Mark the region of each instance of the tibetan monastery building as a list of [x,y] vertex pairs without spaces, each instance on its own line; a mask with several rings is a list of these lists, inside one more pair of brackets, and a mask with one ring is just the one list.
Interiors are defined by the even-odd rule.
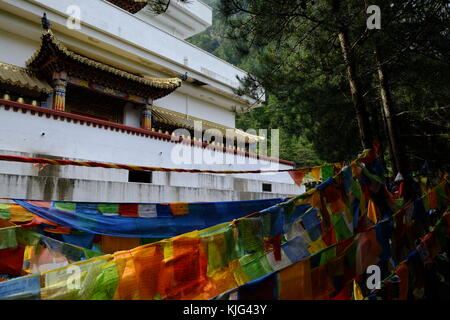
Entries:
[[[166,12],[158,15],[149,11],[147,0],[1,0],[0,5],[0,155],[114,163],[130,165],[190,169],[231,170],[290,169],[294,163],[254,153],[254,147],[265,138],[235,129],[235,114],[259,106],[251,97],[234,95],[239,85],[237,77],[244,77],[246,72],[184,41],[211,26],[212,9],[200,1],[192,0],[185,4],[172,0]],[[44,165],[0,161],[0,197],[54,200],[135,202],[175,202],[244,200],[281,197],[301,193],[301,188],[292,183],[289,173],[221,175],[202,173],[158,172],[141,172],[116,169]],[[233,134],[230,144],[220,139],[207,137],[208,132]],[[200,154],[200,161],[185,161],[193,154]],[[207,162],[209,158],[229,160]]]

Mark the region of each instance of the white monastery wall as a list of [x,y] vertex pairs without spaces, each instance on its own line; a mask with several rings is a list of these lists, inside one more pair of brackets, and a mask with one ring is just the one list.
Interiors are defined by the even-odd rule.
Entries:
[[[0,150],[23,152],[38,155],[49,155],[67,158],[134,165],[192,169],[231,170],[236,170],[283,169],[290,169],[288,165],[275,163],[264,160],[258,160],[256,164],[251,162],[257,160],[238,155],[227,154],[234,159],[234,164],[211,164],[206,166],[204,162],[200,164],[183,164],[172,160],[173,147],[181,148],[181,144],[153,138],[134,135],[118,131],[90,126],[54,119],[22,112],[6,111],[4,107],[0,107]],[[276,174],[240,174],[235,177],[286,183],[293,183],[288,173],[278,173]],[[194,152],[199,152],[201,159],[205,159],[205,149],[198,147],[186,147],[186,149],[178,149],[181,155],[189,153],[182,153],[191,150],[191,163],[194,159]],[[214,155],[226,159],[226,154],[217,150]]]
[[235,126],[235,114],[231,111],[214,104],[214,101],[207,102],[199,99],[193,96],[187,95],[177,90],[171,94],[163,98],[156,100],[154,104],[158,106],[202,119],[234,128]]
[[26,61],[31,58],[36,51],[39,46],[39,38],[34,42],[26,38],[17,36],[6,31],[0,28],[0,61],[22,67],[26,67]]
[[[40,45],[40,17],[46,11],[58,37],[76,51],[117,66],[124,66],[132,72],[161,77],[174,76],[188,72],[190,76],[208,85],[203,87],[186,83],[173,94],[155,101],[155,105],[228,126],[235,127],[234,106],[242,108],[248,106],[233,95],[233,90],[239,86],[235,75],[243,77],[246,72],[180,39],[197,32],[208,25],[210,12],[207,6],[196,0],[191,8],[176,8],[165,17],[152,18],[130,14],[103,0],[77,0],[76,4],[82,8],[82,30],[70,30],[65,27],[67,7],[74,4],[74,0],[0,0],[0,61],[23,67]],[[173,173],[154,172],[152,184],[128,183],[128,171],[113,169],[47,166],[42,169],[31,164],[7,162],[0,161],[0,197],[7,197],[85,201],[162,202],[193,201],[224,201],[268,198],[298,194],[304,190],[294,184],[288,173],[265,175],[256,174],[224,175]],[[148,166],[206,169],[203,164],[180,165],[171,161],[172,148],[177,144],[167,141],[101,128],[34,115],[29,112],[6,110],[0,106],[0,150],[1,154],[86,160]],[[289,165],[260,161],[256,164],[249,163],[248,157],[231,156],[246,163],[237,165],[222,164],[208,165],[208,169],[218,170],[289,169]],[[125,108],[125,126],[139,127],[139,112],[128,104]],[[183,16],[196,22],[182,30]],[[163,25],[171,21],[176,24],[177,31],[171,32]],[[262,183],[271,183],[273,192],[262,192]],[[200,147],[190,149],[205,152]],[[221,151],[214,154],[224,155]]]
[[276,198],[284,198],[287,194],[280,194],[264,192],[249,192],[229,189],[225,190],[221,189],[168,186],[149,184],[86,180],[78,179],[68,179],[53,177],[42,177],[19,175],[10,175],[0,173],[0,196],[5,197],[24,199],[57,200],[101,202],[157,202],[161,203],[168,202],[191,202],[224,201],[250,200]]

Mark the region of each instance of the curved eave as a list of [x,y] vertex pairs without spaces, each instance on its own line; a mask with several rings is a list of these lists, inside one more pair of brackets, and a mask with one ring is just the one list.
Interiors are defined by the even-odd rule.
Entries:
[[246,138],[252,143],[263,140],[266,138],[250,134],[241,130],[219,124],[184,114],[164,108],[156,106],[152,106],[152,111],[153,115],[157,121],[170,125],[174,126],[178,126],[189,129],[193,130],[195,121],[201,122],[203,130],[214,129],[218,130],[225,136],[228,130],[232,130],[236,137]]
[[91,59],[78,54],[70,50],[54,36],[51,30],[44,32],[41,38],[42,40],[41,46],[37,52],[26,63],[31,70],[39,71],[41,68],[44,61],[49,62],[45,60],[46,50],[51,49],[51,54],[87,67],[98,70],[110,75],[116,76],[122,79],[138,85],[147,87],[152,90],[159,90],[160,92],[154,95],[154,99],[160,98],[169,94],[181,86],[182,80],[178,78],[152,78],[148,77],[144,78]]
[[52,87],[44,81],[39,79],[33,74],[29,70],[16,66],[1,62],[0,63],[0,83],[29,90],[31,91],[48,94],[53,91]]

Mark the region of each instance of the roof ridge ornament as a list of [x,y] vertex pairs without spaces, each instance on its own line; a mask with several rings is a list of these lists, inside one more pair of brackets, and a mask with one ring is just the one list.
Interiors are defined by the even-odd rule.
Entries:
[[51,27],[51,24],[47,17],[47,15],[44,11],[43,16],[41,19],[42,27],[45,31],[50,31]]
[[184,72],[186,73],[184,75],[180,75],[176,78],[178,78],[183,81],[186,81],[188,78],[188,72]]

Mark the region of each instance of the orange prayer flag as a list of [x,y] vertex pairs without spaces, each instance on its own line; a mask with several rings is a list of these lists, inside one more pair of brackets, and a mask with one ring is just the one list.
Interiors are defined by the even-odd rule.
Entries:
[[53,226],[57,227],[59,225],[55,223],[45,219],[39,216],[35,215],[31,222],[26,223],[28,224],[21,225],[24,227],[30,227],[37,226],[41,224],[44,224]]
[[113,236],[102,235],[101,241],[103,253],[108,254],[110,254],[118,251],[129,250],[140,246],[141,245],[140,238],[119,237]]
[[345,203],[340,199],[336,200],[338,201],[333,202],[330,204],[330,208],[333,213],[337,213],[346,212],[347,207]]
[[176,300],[185,299],[189,300],[201,294],[207,282],[207,265],[208,263],[206,255],[201,244],[201,239],[197,238],[193,238],[181,237],[183,238],[173,239],[173,257],[164,260],[165,264],[162,269],[167,269],[171,272],[166,272],[159,283],[160,291],[163,298]]
[[44,231],[47,232],[55,234],[70,234],[72,229],[70,228],[59,226],[55,228],[44,228]]
[[214,271],[210,276],[203,290],[204,292],[199,296],[194,299],[199,299],[206,300],[215,297],[224,292],[226,292],[238,286],[234,276],[234,272],[231,263],[230,265]]
[[136,276],[138,283],[137,287],[138,287],[140,299],[149,300],[154,299],[158,292],[158,276],[162,265],[163,255],[163,250],[158,244],[149,246],[139,247],[130,251],[132,255],[135,268]]
[[304,177],[309,170],[307,169],[297,169],[299,170],[289,171],[289,173],[291,177],[294,181],[296,184],[300,186],[303,182]]
[[186,215],[190,213],[189,212],[188,203],[170,203],[169,205],[173,215],[176,216]]
[[319,182],[321,177],[321,166],[316,166],[318,167],[313,167],[311,171],[311,173],[316,182]]
[[113,300],[138,300],[140,297],[137,288],[138,281],[134,264],[131,253],[130,251],[121,251],[114,254],[114,261],[116,265],[119,276],[119,282]]
[[310,267],[310,261],[306,259],[280,271],[280,289],[279,296],[280,300],[312,300],[312,285]]

